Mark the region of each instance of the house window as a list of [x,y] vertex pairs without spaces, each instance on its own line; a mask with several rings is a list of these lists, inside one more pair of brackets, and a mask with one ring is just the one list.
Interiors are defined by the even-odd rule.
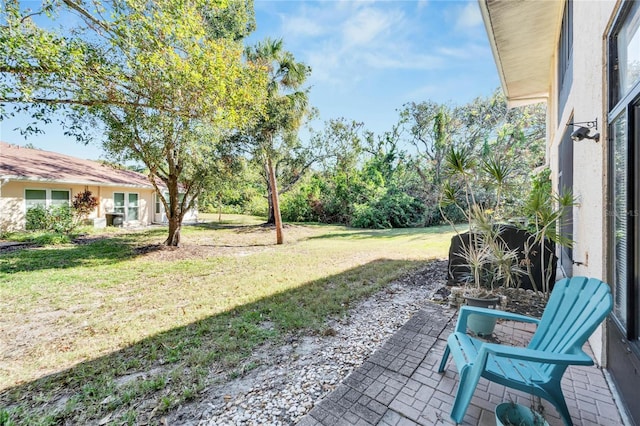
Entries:
[[561,87],[567,72],[570,67],[573,43],[573,0],[567,0],[565,4],[558,51],[559,80]]
[[128,193],[127,216],[126,214],[127,220],[138,220],[139,218],[138,194],[134,193]]
[[137,193],[127,193],[115,192],[114,195],[114,212],[123,214],[126,221],[132,221],[139,220],[139,197]]
[[47,203],[46,190],[36,190],[27,189],[25,192],[25,198],[26,210],[39,206],[46,207]]
[[610,153],[609,166],[611,170],[610,215],[610,225],[612,254],[615,265],[612,281],[614,288],[614,315],[617,322],[629,339],[636,340],[640,337],[640,294],[636,278],[640,273],[640,260],[635,261],[640,252],[635,248],[640,246],[640,219],[637,213],[640,209],[640,189],[638,168],[640,164],[640,133],[637,129],[640,117],[640,2],[628,2],[619,15],[618,23],[609,37],[609,79],[612,88],[610,92],[612,102],[608,116],[610,140]]
[[630,270],[629,254],[630,256],[629,234],[631,223],[629,214],[631,210],[629,202],[629,156],[626,133],[627,128],[626,121],[626,114],[621,114],[612,121],[611,131],[614,154],[613,159],[612,205],[614,213],[612,217],[614,252],[615,263],[614,268],[614,314],[623,328],[628,328],[627,309],[628,283]]
[[637,384],[640,380],[640,30],[640,2],[629,1],[623,2],[608,40],[608,78],[609,88],[608,135],[608,154],[609,186],[607,215],[608,219],[608,250],[610,263],[608,279],[612,286],[614,307],[608,323],[607,336],[607,366],[632,418],[640,425],[640,405],[636,404],[637,396]]
[[573,39],[573,0],[566,0],[564,10],[560,36],[558,46],[558,56],[557,60],[558,70],[558,119],[560,119],[566,103],[572,83],[573,72],[572,63]]
[[25,204],[26,210],[38,206],[46,208],[49,207],[55,207],[69,205],[70,199],[70,191],[66,190],[30,189],[25,189]]
[[[163,206],[159,195],[157,194],[156,193],[155,200],[156,200],[155,207],[155,213],[158,214],[162,213],[164,210],[164,206]],[[185,197],[185,193],[179,193],[178,196],[178,207],[182,206]],[[169,200],[169,194],[164,192],[164,196],[166,200]]]
[[611,66],[612,86],[612,104],[618,103],[640,80],[640,2],[630,2],[628,17],[621,26],[612,38],[610,45],[612,56]]
[[51,200],[50,202],[51,206],[58,206],[69,205],[69,191],[59,190],[51,190]]

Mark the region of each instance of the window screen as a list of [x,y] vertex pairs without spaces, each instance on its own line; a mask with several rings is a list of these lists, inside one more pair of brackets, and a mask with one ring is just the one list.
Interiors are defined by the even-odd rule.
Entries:
[[614,213],[613,218],[615,253],[614,298],[615,298],[614,313],[624,328],[627,326],[627,295],[629,266],[627,262],[629,249],[629,240],[628,236],[629,218],[628,212],[630,211],[628,192],[628,180],[629,166],[628,162],[627,125],[626,113],[622,113],[612,122],[614,176],[613,189],[613,203]]
[[52,206],[56,206],[69,205],[70,196],[69,191],[63,190],[51,190],[51,204]]
[[37,190],[27,189],[25,192],[25,196],[26,210],[37,206],[46,207],[46,190]]
[[127,220],[137,220],[139,219],[139,215],[138,213],[139,209],[138,204],[138,194],[130,193],[128,195],[127,216]]
[[123,193],[114,193],[114,212],[124,214],[125,212],[125,194]]

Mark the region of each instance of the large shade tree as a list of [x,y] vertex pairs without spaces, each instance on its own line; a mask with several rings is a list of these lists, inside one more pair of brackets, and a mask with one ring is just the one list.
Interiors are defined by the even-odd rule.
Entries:
[[[96,120],[105,127],[105,150],[120,158],[143,162],[150,172],[149,179],[158,189],[169,220],[168,245],[179,245],[182,218],[187,208],[192,206],[204,183],[216,175],[215,165],[223,164],[217,145],[227,131],[246,126],[262,113],[266,92],[266,76],[259,64],[244,62],[241,40],[253,27],[252,2],[244,0],[192,1],[162,0],[151,2],[139,0],[95,0],[88,2],[62,0],[58,2],[45,2],[40,10],[32,11],[21,8],[18,2],[5,2],[3,19],[0,25],[0,45],[4,51],[0,58],[0,120],[18,113],[30,113],[35,123],[24,130],[36,130],[39,122],[50,120],[52,113],[57,112],[66,131],[81,141],[87,141]],[[37,25],[46,16],[76,23],[75,26],[58,29],[51,24]]]
[[264,166],[267,183],[269,206],[274,218],[276,229],[276,244],[283,244],[282,224],[279,206],[279,194],[277,180],[276,162],[282,154],[291,152],[291,148],[298,143],[297,132],[306,116],[312,112],[308,99],[308,90],[302,88],[311,71],[310,67],[296,60],[292,54],[284,49],[282,40],[275,40],[267,39],[245,50],[248,61],[266,70],[268,81],[266,111],[244,135],[245,139],[253,149],[255,157],[259,159]]

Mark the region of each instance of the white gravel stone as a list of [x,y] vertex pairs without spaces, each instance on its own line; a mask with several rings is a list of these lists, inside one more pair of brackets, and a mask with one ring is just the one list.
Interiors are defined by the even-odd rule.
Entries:
[[243,426],[264,425],[274,426],[294,424],[313,408],[314,403],[336,388],[343,379],[359,366],[418,310],[431,299],[434,292],[444,285],[446,278],[446,262],[438,261],[415,273],[390,284],[383,290],[358,304],[343,317],[329,321],[325,329],[333,331],[326,336],[310,336],[292,337],[294,343],[284,348],[264,348],[256,353],[252,362],[259,362],[260,366],[243,377],[210,388],[199,402],[186,405],[167,418],[168,424],[212,426],[233,425]]

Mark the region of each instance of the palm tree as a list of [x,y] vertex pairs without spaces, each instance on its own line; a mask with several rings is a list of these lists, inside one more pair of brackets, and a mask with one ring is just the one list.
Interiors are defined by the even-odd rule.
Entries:
[[[279,204],[279,196],[277,186],[277,171],[274,163],[278,156],[279,149],[286,149],[287,142],[295,136],[305,117],[310,112],[308,98],[308,89],[300,89],[312,70],[302,62],[297,62],[290,52],[284,50],[282,39],[274,40],[268,38],[262,42],[258,42],[255,46],[246,48],[245,53],[247,60],[261,66],[268,75],[268,82],[266,108],[264,115],[258,119],[252,131],[255,151],[264,164],[267,180],[268,196],[270,215],[269,223],[275,223],[277,244],[283,244],[282,225]],[[281,142],[281,146],[277,147],[277,142]]]

